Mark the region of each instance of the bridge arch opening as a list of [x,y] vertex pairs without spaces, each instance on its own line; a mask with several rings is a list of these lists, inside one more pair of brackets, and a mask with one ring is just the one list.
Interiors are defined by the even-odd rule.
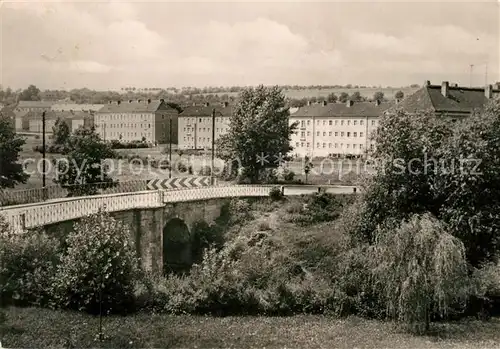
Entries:
[[191,235],[188,227],[182,219],[178,218],[173,218],[166,223],[163,230],[163,267],[164,273],[170,273],[181,274],[189,270],[192,264]]

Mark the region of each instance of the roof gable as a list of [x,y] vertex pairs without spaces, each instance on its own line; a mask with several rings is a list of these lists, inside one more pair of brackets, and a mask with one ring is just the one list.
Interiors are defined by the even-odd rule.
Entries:
[[392,103],[381,103],[378,105],[372,102],[354,102],[350,107],[345,103],[338,103],[316,104],[300,107],[296,112],[291,114],[291,117],[336,117],[334,116],[341,117],[358,116],[367,117],[377,117],[381,115],[392,106]]
[[231,116],[232,114],[233,106],[229,105],[225,106],[219,105],[214,106],[206,105],[192,105],[184,108],[183,112],[178,116],[185,117],[204,117],[211,116],[214,108],[217,116]]
[[97,113],[153,113],[159,110],[173,111],[178,112],[176,110],[170,107],[162,100],[154,100],[150,101],[146,100],[139,101],[123,101],[118,104],[116,102],[104,105]]

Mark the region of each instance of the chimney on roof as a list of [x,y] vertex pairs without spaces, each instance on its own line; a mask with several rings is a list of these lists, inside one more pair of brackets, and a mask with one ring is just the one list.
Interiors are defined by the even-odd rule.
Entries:
[[348,100],[346,103],[347,108],[348,107],[351,107],[352,106],[354,102],[352,100]]
[[311,105],[311,101],[309,99],[307,102],[308,107],[309,106]]
[[223,104],[224,107],[228,107],[229,103],[230,102],[225,101]]
[[129,100],[129,103],[132,103],[132,100]]
[[424,82],[424,86],[430,86],[431,84],[429,80],[425,80]]
[[378,99],[375,100],[375,105],[379,106],[380,104],[380,100]]
[[447,81],[443,81],[441,87],[441,93],[444,97],[448,97],[449,93],[449,82]]
[[328,103],[326,100],[322,102],[323,106],[326,106]]
[[117,105],[120,105],[121,103],[121,101],[119,99],[117,102]]
[[142,100],[140,99],[138,99],[138,103],[141,103]]
[[151,103],[151,99],[148,99],[147,102],[149,105]]
[[210,105],[209,101],[208,103],[207,101],[205,104],[206,107],[209,107]]
[[493,86],[490,84],[486,86],[484,92],[485,92],[485,96],[487,99],[491,99],[493,95]]

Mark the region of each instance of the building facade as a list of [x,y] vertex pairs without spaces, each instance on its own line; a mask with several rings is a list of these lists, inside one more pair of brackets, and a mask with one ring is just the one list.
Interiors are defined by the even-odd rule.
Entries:
[[425,81],[423,87],[402,101],[398,107],[409,113],[415,113],[425,111],[430,111],[436,115],[449,117],[454,120],[470,116],[475,111],[480,110],[493,98],[500,96],[500,84],[488,85],[483,88],[458,86],[457,84],[451,84],[445,80],[439,85],[432,85],[429,81]]
[[229,131],[229,124],[232,111],[232,106],[226,102],[221,104],[217,104],[212,106],[208,103],[201,105],[194,105],[185,107],[183,111],[179,116],[179,122],[178,126],[179,134],[179,149],[212,149],[213,113],[215,109],[215,136],[214,141]]
[[147,99],[132,101],[134,100],[111,102],[103,106],[100,110],[95,113],[94,122],[97,131],[104,140],[119,140],[124,142],[139,141],[144,140],[150,143],[177,143],[178,118],[178,114],[177,110],[167,105],[164,100],[155,100]]
[[105,104],[85,104],[65,103],[56,103],[51,106],[51,110],[54,111],[63,111],[84,112],[96,112],[103,108]]
[[48,101],[19,101],[15,109],[15,111],[22,112],[20,111],[31,112],[40,112],[47,111],[51,110],[52,105],[56,104],[54,103],[56,102]]
[[348,101],[344,103],[329,103],[325,102],[312,104],[291,110],[290,119],[290,124],[297,123],[296,131],[291,138],[292,153],[296,156],[323,157],[364,156],[369,149],[375,147],[371,136],[378,126],[378,118],[391,107],[391,103],[369,102],[358,102]]

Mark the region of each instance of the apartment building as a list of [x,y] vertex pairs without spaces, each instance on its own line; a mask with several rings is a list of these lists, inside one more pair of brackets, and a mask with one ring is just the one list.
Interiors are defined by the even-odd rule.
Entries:
[[215,141],[221,136],[227,133],[229,129],[229,125],[232,108],[227,101],[225,103],[212,105],[208,104],[187,106],[179,116],[178,132],[179,134],[179,149],[212,149],[212,127],[213,119],[212,114],[215,109]]
[[60,111],[87,112],[92,113],[98,111],[104,107],[104,104],[87,104],[65,103],[56,103],[51,106],[51,110],[54,111]]
[[493,98],[500,96],[500,84],[488,85],[482,88],[457,86],[459,84],[451,84],[447,81],[443,81],[440,85],[432,85],[429,81],[425,81],[424,86],[401,102],[398,106],[399,107],[409,113],[415,113],[421,111],[431,111],[437,115],[450,117],[453,120],[469,116],[476,110],[482,109],[487,102]]
[[103,106],[100,110],[95,113],[94,121],[96,130],[104,140],[119,140],[127,142],[144,140],[151,143],[178,143],[177,133],[178,127],[178,113],[176,109],[169,107],[163,99],[157,100],[146,99],[144,100],[134,100],[111,102]]
[[325,102],[312,104],[291,110],[290,124],[297,122],[298,126],[291,138],[294,156],[326,157],[331,156],[363,156],[369,148],[373,148],[374,144],[370,137],[378,125],[378,118],[391,107],[392,103],[370,102],[358,102],[348,101],[344,103],[329,103]]
[[15,111],[22,112],[20,111],[33,112],[40,112],[47,111],[51,110],[52,105],[56,103],[52,101],[19,101],[15,109]]

